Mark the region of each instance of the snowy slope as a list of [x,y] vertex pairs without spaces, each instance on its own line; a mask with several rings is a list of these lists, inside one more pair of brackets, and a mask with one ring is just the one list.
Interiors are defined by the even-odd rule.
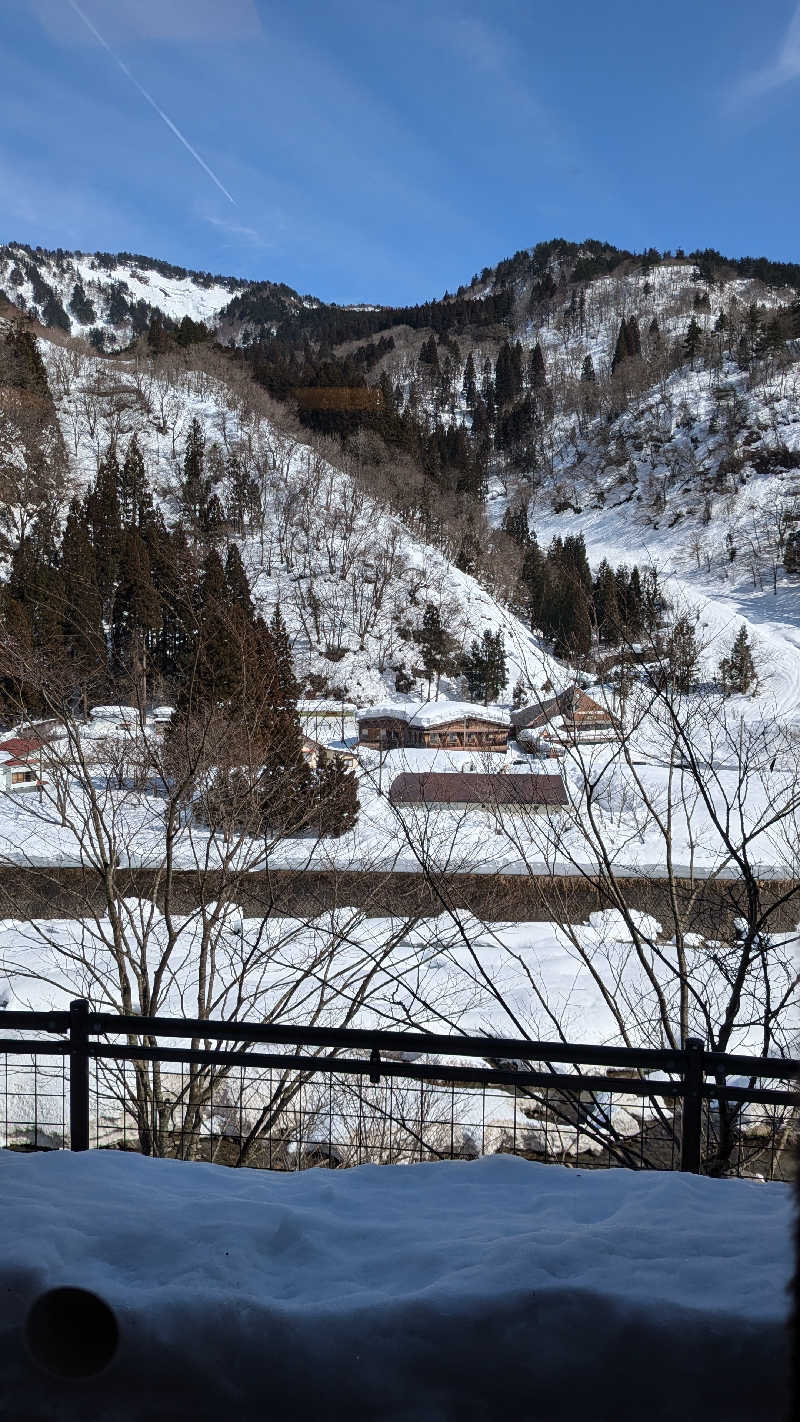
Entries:
[[[508,653],[508,695],[523,671],[534,686],[565,675],[523,624],[473,578],[452,566],[440,551],[419,541],[391,514],[358,488],[352,479],[294,437],[281,431],[261,409],[258,390],[236,391],[220,379],[179,365],[158,373],[147,362],[113,361],[63,348],[43,339],[40,343],[76,487],[81,491],[92,479],[113,433],[122,452],[135,432],[142,448],[149,479],[168,522],[176,518],[185,444],[192,418],[200,419],[206,437],[208,462],[218,459],[220,498],[226,504],[225,460],[235,454],[259,485],[264,511],[263,529],[251,527],[240,542],[256,600],[268,617],[278,601],[289,628],[298,672],[327,680],[330,694],[362,704],[394,698],[394,669],[402,665],[414,673],[419,655],[410,635],[422,620],[426,601],[435,602],[460,646],[487,631],[503,630]],[[458,692],[443,681],[442,694]]]
[[[800,584],[782,571],[782,551],[786,533],[800,518],[800,361],[796,360],[756,384],[734,366],[724,366],[719,375],[686,369],[673,375],[662,390],[646,392],[600,436],[597,426],[556,450],[553,475],[534,486],[522,475],[514,491],[530,498],[529,521],[543,547],[556,535],[583,533],[592,567],[602,561],[655,566],[665,579],[665,591],[675,605],[697,611],[705,674],[712,675],[740,627],[746,625],[756,648],[762,680],[758,693],[743,709],[758,715],[765,706],[789,718],[800,718]],[[499,522],[510,495],[497,486],[491,514]],[[570,491],[569,507],[562,502],[566,485]],[[735,424],[729,413],[735,403]]]
[[[130,312],[115,313],[110,304],[113,297],[122,298],[128,307],[140,306],[140,318],[146,329],[146,311],[157,311],[177,322],[186,316],[211,326],[236,292],[248,284],[236,278],[215,277],[133,257],[113,257],[101,254],[35,252],[14,243],[0,248],[0,289],[8,299],[45,325],[61,325],[73,335],[87,337],[93,328],[102,330],[108,350],[126,345],[136,330]],[[93,310],[87,320],[70,307],[76,283],[80,284]]]
[[[0,1274],[3,1412],[11,1416],[20,1397],[39,1422],[66,1416],[102,1416],[112,1422],[141,1417],[143,1386],[172,1420],[260,1415],[265,1397],[274,1416],[419,1422],[496,1417],[591,1418],[598,1422],[675,1422],[675,1418],[744,1422],[784,1415],[788,1382],[787,1291],[791,1269],[791,1194],[788,1186],[614,1170],[589,1174],[510,1158],[285,1175],[94,1152],[29,1156],[1,1153],[5,1240]],[[119,1344],[102,1376],[69,1380],[48,1375],[21,1344],[22,1323],[41,1292],[64,1284],[95,1291],[119,1318]],[[88,1354],[86,1337],[75,1341],[82,1357]],[[36,1331],[33,1350],[46,1348]]]

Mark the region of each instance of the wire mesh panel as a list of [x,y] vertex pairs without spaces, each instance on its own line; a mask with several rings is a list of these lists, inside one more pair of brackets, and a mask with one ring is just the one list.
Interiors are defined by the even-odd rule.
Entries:
[[797,1150],[800,1133],[800,1113],[797,1106],[768,1104],[753,1100],[745,1102],[712,1099],[704,1103],[703,1131],[704,1145],[703,1154],[704,1172],[709,1174],[786,1181],[794,1179],[797,1172]]
[[0,1056],[0,1102],[2,1106],[2,1145],[17,1150],[42,1150],[61,1149],[69,1144],[68,1076],[63,1057],[50,1058],[19,1053],[3,1052]]
[[[781,1090],[760,1089],[755,1076],[747,1084],[725,1085],[728,1064],[750,1062],[753,1073],[766,1069],[763,1060],[712,1057],[714,1076],[693,1099],[697,1158],[687,1166],[685,1158],[685,1086],[675,1054],[651,1078],[643,1067],[610,1067],[603,1075],[581,1066],[581,1051],[597,1064],[602,1050],[552,1045],[556,1061],[574,1068],[565,1074],[541,1060],[498,1059],[492,1067],[483,1043],[473,1043],[473,1059],[422,1052],[383,1055],[364,1046],[365,1033],[336,1032],[333,1051],[297,1046],[281,1051],[263,1040],[268,1029],[254,1027],[252,1051],[242,1047],[248,1029],[240,1023],[238,1042],[206,1040],[205,1045],[153,1045],[158,1035],[186,1024],[153,1018],[151,1036],[133,1039],[96,1014],[93,1039],[85,1033],[29,1043],[21,1033],[0,1043],[0,1096],[4,1144],[19,1151],[68,1147],[78,1081],[85,1124],[85,1074],[69,1069],[88,1060],[88,1143],[91,1148],[132,1150],[151,1155],[283,1171],[464,1159],[502,1152],[584,1168],[695,1169],[714,1175],[790,1180],[795,1170],[799,1110],[787,1089],[792,1075],[771,1076]],[[59,1030],[50,1017],[44,1031]],[[303,1029],[290,1029],[295,1044]]]
[[[603,1092],[474,1083],[449,1081],[437,1080],[435,1063],[430,1066],[430,1078],[412,1081],[383,1074],[392,1068],[384,1062],[380,1082],[371,1081],[368,1061],[360,1073],[293,1071],[281,1068],[94,1061],[92,1073],[92,1145],[272,1170],[299,1170],[313,1167],[344,1168],[364,1164],[399,1164],[509,1153],[537,1161],[596,1169],[614,1167],[667,1170],[679,1168],[682,1108],[678,1096],[634,1094],[622,1082]],[[797,1112],[791,1108],[747,1103],[720,1127],[719,1103],[704,1103],[702,1171],[777,1179],[789,1179],[797,1136]]]

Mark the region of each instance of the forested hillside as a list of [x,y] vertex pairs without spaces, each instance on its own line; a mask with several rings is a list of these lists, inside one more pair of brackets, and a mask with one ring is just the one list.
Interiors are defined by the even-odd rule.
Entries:
[[[632,254],[598,242],[576,244],[555,240],[517,254],[440,299],[411,308],[330,306],[280,285],[196,273],[141,257],[50,253],[14,245],[0,250],[0,284],[6,297],[3,525],[7,596],[22,588],[37,557],[60,579],[71,561],[86,562],[69,539],[113,536],[111,553],[94,551],[109,684],[122,669],[114,609],[127,603],[119,588],[142,576],[151,623],[142,626],[154,686],[175,676],[176,631],[165,627],[165,539],[189,582],[201,585],[234,548],[256,608],[268,618],[280,602],[305,690],[374,701],[388,690],[457,694],[469,688],[475,641],[502,631],[508,663],[501,690],[544,684],[557,658],[592,669],[620,642],[641,639],[671,601],[723,602],[707,626],[719,634],[740,617],[765,626],[766,656],[786,694],[793,681],[800,560],[800,311],[798,266],[756,259],[728,260],[716,252]],[[130,488],[143,480],[154,514],[135,512]]]

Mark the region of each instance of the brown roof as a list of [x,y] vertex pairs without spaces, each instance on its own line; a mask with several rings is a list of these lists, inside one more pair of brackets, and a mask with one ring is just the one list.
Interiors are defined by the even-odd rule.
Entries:
[[576,686],[572,686],[564,691],[545,700],[535,702],[511,712],[512,726],[517,729],[534,728],[545,724],[559,715],[576,718],[591,716],[603,720],[611,726],[615,719],[607,709]]
[[19,737],[10,737],[0,742],[0,751],[4,752],[17,759],[31,756],[43,748],[43,742],[35,738]]
[[567,801],[566,791],[560,775],[521,773],[477,773],[405,772],[396,777],[389,790],[390,804],[420,804],[424,803],[506,805],[565,805]]

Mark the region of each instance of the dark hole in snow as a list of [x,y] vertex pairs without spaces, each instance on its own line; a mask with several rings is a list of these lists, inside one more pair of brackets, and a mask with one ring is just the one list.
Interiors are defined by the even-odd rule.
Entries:
[[30,1351],[36,1362],[50,1373],[63,1378],[83,1378],[95,1376],[106,1368],[116,1353],[119,1336],[117,1320],[111,1308],[96,1293],[77,1287],[65,1286],[45,1291],[33,1304],[26,1323],[26,1338]]

